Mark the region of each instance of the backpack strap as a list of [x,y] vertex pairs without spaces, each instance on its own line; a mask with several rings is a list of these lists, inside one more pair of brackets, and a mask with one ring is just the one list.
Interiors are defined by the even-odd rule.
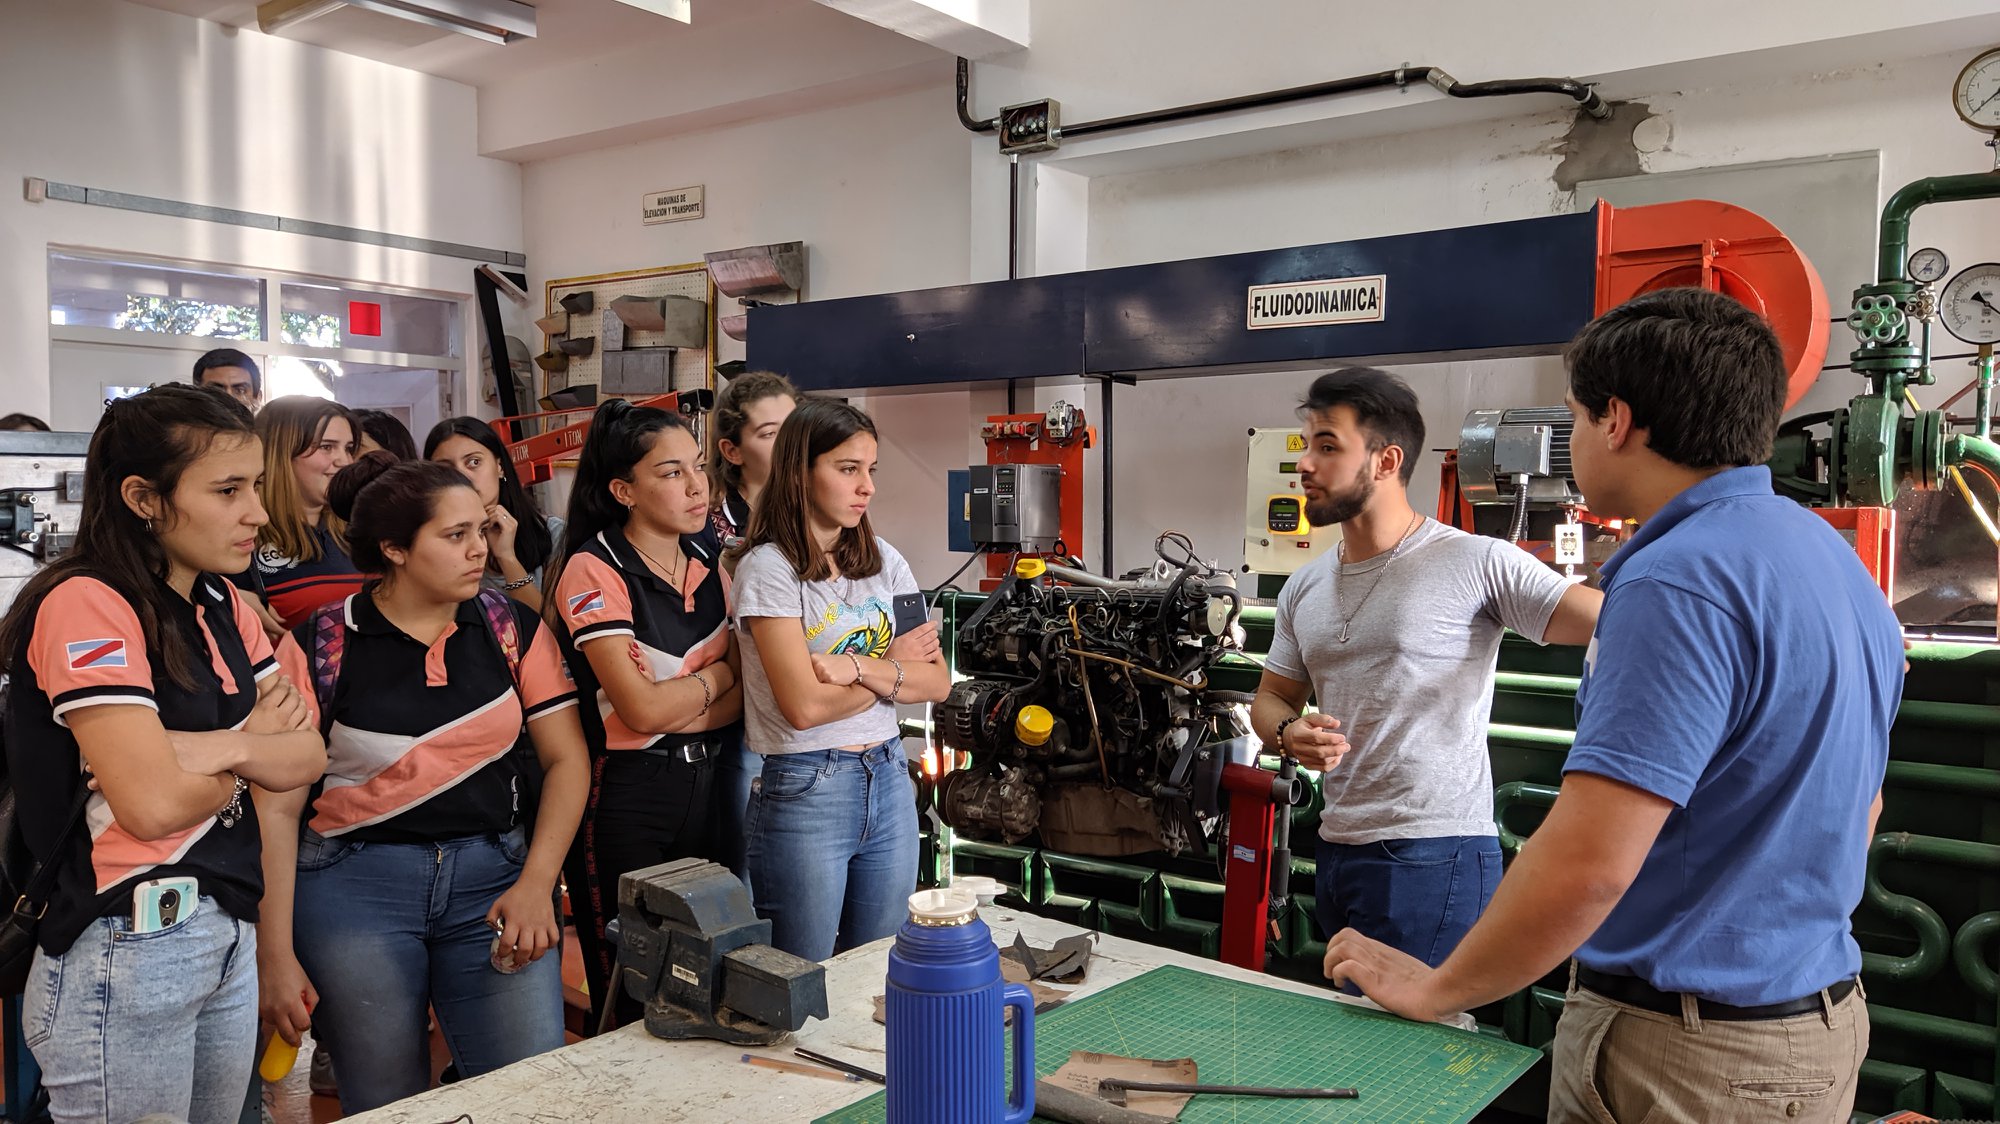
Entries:
[[344,650],[347,601],[343,599],[318,609],[312,619],[312,646],[308,656],[316,698],[323,719],[329,715],[339,677]]
[[501,591],[483,588],[477,596],[491,634],[500,648],[518,689],[521,684],[521,666],[524,657],[519,620],[513,607],[515,603]]

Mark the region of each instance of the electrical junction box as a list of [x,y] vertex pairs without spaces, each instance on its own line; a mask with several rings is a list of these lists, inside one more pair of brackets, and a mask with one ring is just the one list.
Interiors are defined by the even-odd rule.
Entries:
[[1297,462],[1306,445],[1297,427],[1252,428],[1249,432],[1246,484],[1246,517],[1244,551],[1246,573],[1289,575],[1329,550],[1339,539],[1339,527],[1313,527],[1305,512],[1305,497],[1300,487]]
[[[990,547],[1033,553],[1055,552],[1061,534],[1059,504],[1061,469],[1056,465],[1003,464],[999,465],[976,465],[969,467],[969,520],[972,540]],[[1066,551],[1078,550],[1081,544],[1062,544]]]
[[1060,105],[1055,99],[1040,99],[1036,101],[1002,107],[998,115],[999,150],[1003,156],[1053,150],[1060,146]]

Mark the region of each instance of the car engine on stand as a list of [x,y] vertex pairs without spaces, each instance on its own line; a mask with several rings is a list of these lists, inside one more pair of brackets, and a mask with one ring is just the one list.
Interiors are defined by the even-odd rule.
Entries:
[[1242,648],[1241,600],[1232,574],[1198,560],[1185,535],[1168,531],[1155,542],[1159,559],[1151,569],[1115,579],[1026,558],[964,623],[958,635],[957,668],[964,676],[933,717],[945,748],[970,755],[970,766],[944,775],[936,802],[943,821],[971,835],[1013,843],[1039,832],[1044,845],[1077,855],[1122,855],[1161,850],[1176,854],[1202,848],[1213,826],[1215,767],[1201,748],[1247,735],[1247,694],[1210,688],[1211,669],[1228,654]]

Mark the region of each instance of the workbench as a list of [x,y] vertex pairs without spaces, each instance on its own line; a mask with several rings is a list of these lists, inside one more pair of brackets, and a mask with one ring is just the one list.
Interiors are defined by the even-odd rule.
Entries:
[[[653,1037],[637,1024],[349,1119],[357,1124],[443,1124],[465,1114],[476,1124],[574,1121],[729,1124],[777,1124],[811,1119],[878,1092],[875,1084],[848,1084],[744,1065],[739,1060],[745,1052],[793,1061],[792,1047],[803,1046],[880,1072],[884,1067],[884,1029],[873,1021],[873,1000],[883,989],[891,937],[844,953],[827,962],[828,1019],[810,1021],[791,1042],[765,1048],[730,1046],[711,1041],[667,1041]],[[1327,990],[1116,937],[1100,935],[1085,983],[1066,991],[1079,998],[1166,964],[1282,990],[1348,1001]],[[1041,947],[1082,931],[1073,925],[999,907],[987,907],[981,913],[1001,946],[1011,944],[1018,932]]]

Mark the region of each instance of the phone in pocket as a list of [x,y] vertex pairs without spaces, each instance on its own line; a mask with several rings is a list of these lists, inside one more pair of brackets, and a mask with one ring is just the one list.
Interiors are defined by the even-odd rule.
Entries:
[[145,881],[134,887],[132,933],[137,934],[155,932],[172,926],[187,916],[194,907],[198,894],[198,881],[192,877],[173,877]]
[[929,610],[921,593],[898,594],[893,598],[894,621],[894,635],[900,636],[922,625],[928,620]]

